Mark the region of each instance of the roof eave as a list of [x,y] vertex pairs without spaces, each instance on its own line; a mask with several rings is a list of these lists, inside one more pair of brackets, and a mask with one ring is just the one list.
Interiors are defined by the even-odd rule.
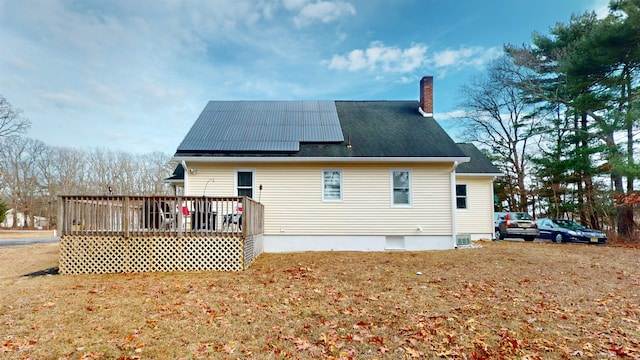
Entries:
[[504,174],[500,173],[480,173],[482,172],[470,173],[459,172],[455,173],[459,176],[472,177],[486,177],[490,176],[493,177],[504,176]]
[[182,161],[194,163],[205,163],[209,162],[222,163],[255,162],[274,163],[292,163],[290,162],[305,163],[313,162],[322,163],[415,163],[450,163],[454,162],[463,163],[470,161],[470,157],[280,157],[276,156],[272,157],[235,157],[231,156],[227,157],[186,156],[174,156],[171,160],[178,161]]

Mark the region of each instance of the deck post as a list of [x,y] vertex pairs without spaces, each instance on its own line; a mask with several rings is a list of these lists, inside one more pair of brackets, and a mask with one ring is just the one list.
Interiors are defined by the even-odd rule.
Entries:
[[183,205],[182,198],[180,195],[177,199],[178,210],[177,211],[177,220],[175,224],[176,229],[177,228],[179,238],[180,237],[182,237],[183,233]]
[[[246,238],[247,232],[247,227],[248,219],[247,212],[248,206],[249,204],[247,200],[248,198],[247,196],[243,196],[241,200],[242,202],[242,220],[241,220],[243,225],[242,228],[242,235],[245,239]],[[251,216],[251,211],[249,211],[249,216]],[[251,226],[250,224],[249,227]]]
[[130,200],[129,196],[125,196],[124,198],[123,211],[123,230],[124,234],[123,234],[125,239],[128,239],[130,235],[130,228],[129,226],[131,213],[130,215]]
[[58,235],[61,236],[66,234],[65,218],[64,209],[65,211],[64,201],[65,201],[63,197],[62,196],[58,196],[58,208],[57,217]]

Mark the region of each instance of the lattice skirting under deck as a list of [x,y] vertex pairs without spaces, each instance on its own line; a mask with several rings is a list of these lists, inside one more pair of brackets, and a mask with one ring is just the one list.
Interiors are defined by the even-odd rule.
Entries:
[[248,236],[245,241],[244,256],[244,267],[247,268],[258,256],[264,252],[263,234],[255,234],[257,235]]
[[63,235],[60,240],[61,245],[59,270],[61,274],[109,273],[132,272],[210,271],[240,271],[249,266],[258,255],[262,253],[262,236],[252,237],[243,248],[243,239],[239,237],[160,237],[125,238],[120,236],[101,236]]

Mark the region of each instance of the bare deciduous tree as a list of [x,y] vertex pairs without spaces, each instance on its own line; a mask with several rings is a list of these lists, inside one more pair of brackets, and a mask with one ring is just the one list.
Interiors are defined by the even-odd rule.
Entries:
[[503,169],[511,181],[509,181],[509,192],[511,196],[508,200],[511,210],[527,211],[527,190],[525,182],[527,174],[527,146],[537,127],[537,120],[532,115],[534,111],[533,107],[527,98],[517,86],[517,74],[520,70],[505,56],[491,63],[485,73],[461,88],[462,100],[460,104],[465,111],[462,121],[466,130],[465,140],[482,144],[494,154],[500,157],[505,165]]
[[9,207],[14,209],[13,216],[13,225],[16,226],[17,222],[16,216],[19,211],[25,215],[26,226],[33,226],[29,222],[42,194],[41,179],[41,175],[37,166],[38,158],[46,150],[46,146],[42,141],[16,136],[10,136],[3,139],[0,148],[0,164],[2,168],[2,180],[5,185],[3,189],[1,189],[3,197],[7,199]]
[[7,100],[4,96],[0,95],[0,138],[6,137],[11,135],[15,135],[26,132],[29,128],[31,124],[29,120],[22,115],[22,110],[14,108]]
[[50,221],[55,221],[57,208],[56,203],[58,195],[76,195],[80,194],[95,195],[171,195],[171,188],[162,180],[170,175],[173,169],[169,162],[170,157],[161,152],[139,155],[102,149],[84,150],[61,147],[50,147],[37,140],[15,136],[0,138],[0,196],[10,208],[15,209],[13,221],[14,227],[17,223],[15,216],[18,212],[25,214],[29,222],[25,226],[34,226],[33,222],[34,216],[46,218]]

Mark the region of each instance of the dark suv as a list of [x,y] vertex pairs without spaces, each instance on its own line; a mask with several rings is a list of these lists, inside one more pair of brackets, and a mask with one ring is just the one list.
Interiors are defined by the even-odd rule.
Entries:
[[526,241],[533,241],[539,234],[536,223],[529,214],[522,212],[496,212],[494,215],[494,220],[495,236],[496,240],[501,240],[508,237],[522,238]]

